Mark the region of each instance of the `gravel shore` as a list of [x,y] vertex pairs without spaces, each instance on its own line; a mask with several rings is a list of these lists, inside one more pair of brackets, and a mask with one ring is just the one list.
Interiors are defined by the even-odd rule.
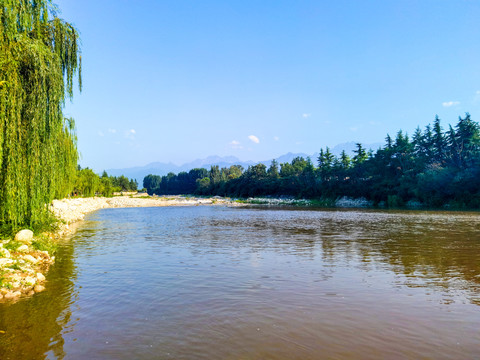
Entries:
[[94,211],[105,208],[153,207],[180,206],[217,205],[223,205],[236,206],[241,205],[228,198],[215,197],[207,198],[203,198],[179,196],[152,197],[143,195],[131,195],[127,196],[118,196],[110,198],[101,197],[87,198],[72,198],[52,201],[51,210],[55,215],[59,219],[64,223],[59,232],[61,235],[71,231],[70,225],[84,219],[85,215]]

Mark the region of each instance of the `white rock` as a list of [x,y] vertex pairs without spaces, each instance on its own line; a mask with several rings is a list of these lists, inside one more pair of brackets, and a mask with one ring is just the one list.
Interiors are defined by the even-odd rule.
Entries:
[[19,231],[15,236],[15,240],[21,242],[28,244],[30,244],[32,241],[33,237],[33,233],[31,230],[26,229]]
[[31,276],[27,276],[25,279],[25,283],[28,285],[33,285],[35,284],[37,280],[36,278]]
[[37,273],[36,276],[38,280],[38,281],[42,282],[45,281],[46,278],[45,277],[42,273]]
[[6,249],[2,247],[1,249],[0,247],[0,257],[8,258],[12,257],[11,256],[10,252]]
[[37,263],[39,261],[36,258],[31,255],[24,255],[23,258],[25,260],[33,263]]
[[34,291],[38,293],[39,292],[41,292],[45,290],[45,287],[41,285],[37,285],[34,287]]
[[8,264],[13,263],[13,260],[12,260],[8,258],[0,258],[0,267],[2,267]]
[[29,245],[23,244],[25,245],[22,245],[19,247],[17,249],[18,252],[28,252],[30,250],[28,246]]
[[12,292],[8,292],[4,295],[5,299],[11,299],[15,297],[14,293]]

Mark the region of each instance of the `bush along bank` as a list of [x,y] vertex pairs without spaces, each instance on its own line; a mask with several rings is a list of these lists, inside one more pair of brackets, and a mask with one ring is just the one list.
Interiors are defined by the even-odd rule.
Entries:
[[39,236],[34,237],[32,230],[25,229],[17,233],[13,239],[0,240],[0,301],[6,301],[34,294],[45,290],[46,272],[55,259],[56,246],[53,240],[54,235],[45,233]]

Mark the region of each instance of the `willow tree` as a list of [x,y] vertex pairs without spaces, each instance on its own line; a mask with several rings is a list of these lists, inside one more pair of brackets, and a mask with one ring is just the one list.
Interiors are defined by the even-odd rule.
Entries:
[[62,110],[66,99],[73,97],[73,84],[77,73],[79,86],[81,90],[81,59],[78,33],[72,25],[58,18],[51,0],[0,0],[0,224],[16,227],[23,225],[33,226],[45,221],[48,215],[46,206],[53,198],[65,196],[71,191],[78,157],[73,119],[64,119]]

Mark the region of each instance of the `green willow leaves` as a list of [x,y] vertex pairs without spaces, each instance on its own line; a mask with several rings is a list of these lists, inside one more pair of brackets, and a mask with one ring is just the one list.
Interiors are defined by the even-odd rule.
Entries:
[[72,191],[78,156],[76,145],[75,125],[73,119],[65,119],[62,110],[66,97],[72,98],[74,78],[78,75],[78,82],[81,89],[81,59],[78,34],[72,25],[56,17],[53,6],[49,0],[0,0],[0,224],[16,227],[23,225],[33,226],[46,220],[48,216],[46,204],[56,197],[64,197]]

